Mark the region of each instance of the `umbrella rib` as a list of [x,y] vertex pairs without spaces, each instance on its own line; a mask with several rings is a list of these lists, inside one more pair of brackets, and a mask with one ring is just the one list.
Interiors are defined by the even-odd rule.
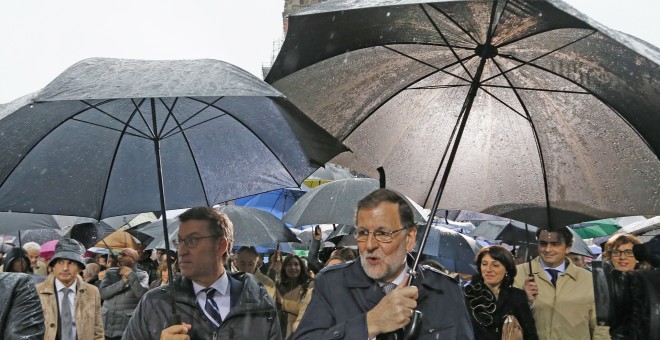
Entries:
[[482,87],[481,90],[483,91],[508,108],[514,112],[522,118],[526,120],[528,120],[528,117],[524,117],[526,116],[524,114],[519,112],[519,111],[508,104],[499,98],[499,97],[487,90]]
[[484,84],[480,85],[483,87],[504,88],[514,88],[520,90],[527,90],[532,91],[557,93],[576,94],[591,94],[591,93],[584,91],[559,90],[547,89],[538,88],[522,87],[513,86],[493,85]]
[[455,85],[433,85],[414,87],[409,87],[408,90],[420,90],[439,89],[444,89],[462,87],[471,86],[468,84],[457,84]]
[[[429,6],[434,9],[438,12],[440,13],[447,19],[451,22],[467,36],[477,45],[480,43],[472,36],[468,30],[463,27],[452,17],[446,13],[435,4],[426,4]],[[426,11],[425,12],[425,13],[429,19],[434,25],[435,29],[439,31],[439,30],[435,24]],[[446,43],[449,44],[449,42],[442,36]],[[422,6],[421,4],[420,7]]]
[[[499,76],[517,69],[527,65],[534,65],[533,62],[578,42],[588,37],[597,31],[592,31],[592,32],[580,38],[558,47],[554,49],[540,55],[528,61],[524,61],[516,57],[509,55],[503,54],[499,54],[501,57],[514,60],[520,62],[521,64],[501,72],[501,73],[482,80],[482,83],[487,82]],[[499,48],[508,45],[513,42],[509,42],[497,47]],[[528,36],[515,40],[517,41],[527,37]],[[534,34],[543,33],[545,31]],[[546,71],[554,74],[554,72]]]
[[454,77],[464,81],[469,84],[472,81],[469,79],[464,78],[449,72],[445,69],[475,57],[477,56],[473,55],[456,61],[440,68],[437,67],[407,54],[392,48],[388,46],[382,46],[389,50],[399,54],[410,59],[418,62],[422,64],[430,67],[446,74]]
[[[199,182],[202,187],[204,198],[208,205],[212,205],[209,201],[206,189],[204,186],[204,182],[202,179],[201,173],[196,156],[191,147],[189,139],[177,118],[172,114],[171,116],[174,121],[179,129],[186,144],[189,153],[193,161],[194,166],[196,171]],[[192,99],[194,98],[186,97]]]
[[[185,97],[187,98],[207,105],[194,113],[189,117],[184,120],[179,124],[171,129],[167,132],[163,134],[163,139],[177,133],[177,129],[185,129],[181,125],[186,123],[198,115],[209,107],[213,106],[217,102],[225,97],[223,96],[217,98],[210,103],[205,102],[201,100],[191,97]],[[214,117],[206,121],[224,116],[220,115],[221,116]],[[196,126],[202,123],[198,123],[190,127]],[[172,109],[175,107],[173,105]]]
[[548,226],[551,226],[550,209],[550,204],[548,184],[548,180],[542,147],[539,139],[538,132],[536,128],[533,120],[526,105],[517,89],[513,85],[512,81],[505,72],[503,72],[501,65],[497,61],[493,59],[493,62],[500,72],[511,88],[523,109],[526,115],[534,136],[534,140],[536,145],[543,178],[544,188],[544,193],[546,201],[546,206],[547,220]]
[[[461,61],[458,55],[447,39],[433,20],[428,12],[422,4],[420,7],[426,16],[429,21],[433,26],[436,31],[444,42],[445,42],[457,61]],[[472,40],[476,42],[472,36],[468,33],[456,22],[452,19],[443,11],[438,8],[431,6],[433,8],[437,11],[443,15],[449,20],[454,23],[457,27],[466,33]],[[463,62],[459,62],[461,66],[470,78],[474,78]]]
[[[83,120],[75,118],[71,118],[70,120],[79,122],[111,130],[122,133],[123,131],[119,129],[103,125],[96,123]],[[124,132],[128,135],[133,136],[138,138],[142,138],[151,140],[151,138],[143,134],[136,134],[128,132]]]
[[[224,114],[213,117],[211,117],[205,120],[189,126],[185,127],[180,127],[180,130],[171,130],[171,133],[169,133],[161,139],[163,139],[168,138],[183,132],[184,131],[195,127],[206,123],[213,120],[226,116],[228,114]],[[184,121],[182,124],[185,123]]]
[[[283,167],[286,170],[290,177],[292,179],[296,182],[295,178],[287,166],[285,166],[285,162],[281,159],[281,157],[274,152],[270,145],[269,145],[251,128],[241,120],[230,112],[226,110],[219,107],[215,106],[215,101],[211,106],[224,113],[235,120],[237,122],[250,132],[273,156]],[[189,98],[193,100],[198,100],[193,98]]]
[[[82,113],[91,109],[94,109],[115,120],[120,123],[124,126],[128,126],[137,133],[142,135],[146,138],[150,139],[150,136],[135,128],[130,126],[128,122],[125,122],[106,111],[100,108],[99,106],[115,100],[113,99],[96,104],[92,104],[84,100],[80,100],[83,104],[90,106],[84,110],[82,110],[74,115],[74,117]],[[135,114],[135,109],[134,111],[131,115]]]
[[[139,116],[142,120],[144,124],[151,134],[153,136],[149,139],[153,140],[158,138],[157,133],[154,129],[158,128],[155,126],[151,127],[149,123],[147,121],[139,107],[144,103],[146,99],[144,97],[141,102],[137,106],[134,99],[131,99],[131,100],[139,114]],[[128,121],[129,122],[133,121],[132,120],[132,116]],[[154,114],[155,115],[156,114],[152,112],[152,114]]]
[[[108,174],[105,181],[105,188],[104,188],[98,216],[99,221],[103,216],[103,210],[105,206],[105,201],[107,197],[107,192],[110,182],[110,178],[114,164],[117,158],[119,147],[123,139],[126,134],[126,129],[131,126],[129,125],[136,113],[140,112],[139,106],[135,106],[135,110],[131,114],[129,118],[125,124],[124,122],[124,128],[120,134],[119,138],[116,144],[115,148],[109,168]],[[140,104],[144,102],[147,99],[141,98]],[[135,105],[134,99],[131,99],[131,102]]]
[[[159,100],[163,106],[167,108],[168,112],[168,114],[161,126],[161,127],[159,131],[164,131],[166,125],[169,120],[170,116],[173,115],[173,111],[179,99],[179,97],[175,97],[173,102],[171,108],[167,106],[167,105],[162,98],[159,98]],[[163,135],[159,136],[162,140],[162,136]]]

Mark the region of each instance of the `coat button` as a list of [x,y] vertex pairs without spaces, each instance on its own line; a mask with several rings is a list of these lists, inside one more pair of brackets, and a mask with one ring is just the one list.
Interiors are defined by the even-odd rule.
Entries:
[[53,324],[52,322],[50,325],[51,328],[54,328],[55,326],[54,322]]
[[333,333],[333,337],[335,338],[339,338],[341,336],[341,332],[337,331],[334,331]]

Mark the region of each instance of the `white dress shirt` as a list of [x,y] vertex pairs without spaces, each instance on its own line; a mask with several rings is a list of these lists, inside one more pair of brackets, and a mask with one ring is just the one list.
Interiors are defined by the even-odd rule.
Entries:
[[210,288],[214,288],[216,292],[213,297],[213,299],[218,306],[222,320],[224,320],[229,312],[230,308],[230,297],[229,280],[226,270],[222,276],[209,287],[202,286],[193,281],[193,286],[197,301],[202,310],[213,323],[219,326],[210,315],[209,316],[205,309],[206,299],[206,292],[202,291],[203,289]]

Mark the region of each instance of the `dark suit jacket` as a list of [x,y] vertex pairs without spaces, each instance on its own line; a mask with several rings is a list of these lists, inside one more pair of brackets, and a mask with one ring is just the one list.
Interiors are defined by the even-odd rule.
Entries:
[[[375,307],[385,295],[375,281],[368,277],[362,268],[359,258],[354,261],[329,267],[323,270],[317,275],[311,301],[293,338],[298,339],[345,339],[368,340],[366,313]],[[447,276],[424,265],[420,271],[420,275],[414,284],[419,289],[418,310],[423,312],[419,339],[455,339],[466,340],[473,339],[472,325],[465,306],[461,290],[457,283]]]
[[[498,340],[502,338],[502,328],[505,316],[511,314],[515,316],[519,322],[523,330],[523,335],[525,340],[538,340],[535,324],[531,310],[527,301],[527,297],[524,291],[517,288],[511,287],[509,288],[501,289],[496,304],[496,309],[493,315],[494,322],[490,325],[486,327],[481,325],[473,316],[472,311],[468,311],[472,321],[474,329],[475,339],[480,340],[490,340],[488,339]],[[466,298],[466,303],[470,304]]]
[[35,289],[35,286],[28,275],[21,273],[16,273],[0,272],[0,308],[0,338],[7,340],[17,339],[32,340],[43,339],[45,332],[45,325],[43,312],[39,298]]

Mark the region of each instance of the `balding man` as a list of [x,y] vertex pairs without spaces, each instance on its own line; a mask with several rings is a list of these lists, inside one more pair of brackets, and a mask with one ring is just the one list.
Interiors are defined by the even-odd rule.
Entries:
[[121,339],[123,333],[127,326],[132,314],[140,299],[149,289],[149,277],[146,272],[138,269],[136,265],[139,259],[138,251],[130,248],[126,248],[121,251],[119,255],[119,267],[108,269],[102,282],[100,291],[101,297],[104,301],[102,308],[103,321],[106,339]]

